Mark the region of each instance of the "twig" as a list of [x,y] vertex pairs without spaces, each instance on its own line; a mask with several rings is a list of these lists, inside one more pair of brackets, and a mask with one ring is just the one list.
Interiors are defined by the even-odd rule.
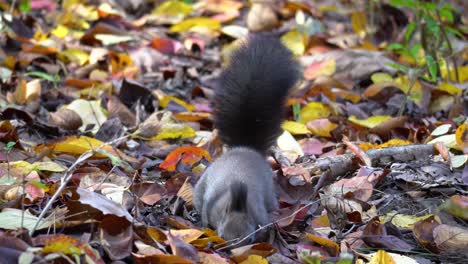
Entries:
[[40,223],[51,206],[56,199],[66,187],[68,182],[72,177],[72,173],[77,166],[82,162],[91,157],[94,153],[95,152],[91,150],[82,154],[67,170],[61,184],[49,201],[44,208],[38,218],[33,229],[29,232],[31,237],[32,236],[38,227]]
[[14,8],[16,4],[16,0],[13,0],[10,7],[9,13],[13,16]]
[[[29,232],[31,237],[38,227],[40,223],[53,203],[65,188],[67,185],[68,181],[72,178],[72,174],[76,167],[84,161],[91,157],[95,152],[95,148],[84,153],[69,167],[65,173],[65,175],[62,179],[62,183],[43,209],[37,220],[33,229]],[[103,144],[96,149],[99,149],[107,145],[110,145],[129,136],[127,135]]]
[[[439,27],[447,43],[447,45],[450,54],[453,54],[453,49],[447,33],[444,26],[442,24],[442,19],[440,13],[440,11],[437,7],[436,9],[436,13]],[[456,80],[459,84],[460,82],[459,75],[457,66],[456,62],[455,57],[452,57],[452,62],[454,67]],[[448,76],[450,80],[450,73],[448,69]]]

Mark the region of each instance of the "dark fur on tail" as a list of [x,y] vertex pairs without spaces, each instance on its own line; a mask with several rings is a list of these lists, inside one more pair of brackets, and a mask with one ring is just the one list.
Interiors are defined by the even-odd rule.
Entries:
[[284,117],[284,103],[289,91],[297,82],[300,73],[298,64],[289,50],[283,46],[278,38],[265,36],[250,36],[232,55],[228,66],[221,74],[215,93],[214,102],[215,110],[214,114],[215,124],[219,131],[222,141],[231,147],[244,146],[252,148],[262,153],[266,152],[281,132],[280,126]]
[[231,184],[230,188],[231,196],[231,200],[230,211],[234,213],[234,211],[247,213],[247,187],[244,183],[240,182],[236,182],[232,184]]

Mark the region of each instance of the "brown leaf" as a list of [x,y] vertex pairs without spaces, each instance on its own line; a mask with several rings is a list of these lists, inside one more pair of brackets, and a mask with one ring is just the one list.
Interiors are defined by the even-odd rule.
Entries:
[[110,96],[109,100],[107,104],[107,110],[109,111],[109,115],[108,118],[118,117],[122,122],[123,124],[131,127],[136,125],[136,116],[115,96]]
[[143,182],[141,183],[136,183],[132,185],[132,193],[138,197],[143,202],[148,205],[153,205],[161,199],[166,193],[166,191],[164,187],[163,187],[159,184],[151,182]]
[[435,243],[433,234],[436,227],[440,225],[440,221],[438,217],[434,216],[430,217],[415,223],[413,229],[413,234],[417,241],[424,247],[432,251],[433,252],[438,252],[438,249]]
[[390,249],[405,251],[413,250],[413,246],[410,245],[404,241],[392,235],[364,235],[361,237],[365,243],[372,247],[378,247],[378,248],[382,247]]
[[117,217],[114,215],[105,215],[101,223],[100,236],[101,240],[101,244],[106,251],[109,257],[113,260],[119,260],[124,258],[130,255],[132,251],[133,241],[133,232],[130,223],[121,217]]
[[276,252],[276,249],[271,246],[270,244],[266,243],[261,243],[257,244],[249,245],[238,248],[231,250],[232,255],[232,259],[237,262],[239,262],[243,261],[247,259],[249,255],[258,255],[264,257],[271,255]]
[[187,177],[184,183],[179,190],[177,194],[177,196],[183,199],[188,205],[192,205],[193,187],[191,183],[190,182],[190,177]]
[[466,250],[468,247],[468,229],[444,224],[441,224],[434,228],[433,233],[435,243],[437,247],[440,251],[453,251]]
[[56,112],[52,113],[50,113],[49,118],[49,122],[53,125],[57,126],[66,130],[76,130],[82,126],[82,122],[81,118],[75,111],[65,108],[59,108]]
[[197,251],[195,247],[185,242],[181,239],[176,236],[175,236],[169,231],[167,235],[169,245],[170,245],[173,254],[183,258],[186,259],[190,260],[194,262],[198,262],[199,261],[199,257],[197,253]]

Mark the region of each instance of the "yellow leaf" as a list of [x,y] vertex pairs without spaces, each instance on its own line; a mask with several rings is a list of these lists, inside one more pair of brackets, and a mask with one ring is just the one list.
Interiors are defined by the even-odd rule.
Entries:
[[90,55],[86,52],[80,49],[75,48],[71,48],[63,51],[58,54],[58,58],[66,63],[70,62],[74,62],[78,64],[80,66],[84,65],[88,60]]
[[94,138],[83,136],[80,137],[72,136],[65,140],[57,143],[53,146],[53,150],[57,152],[71,154],[80,155],[87,151],[99,148],[99,147],[104,145],[104,142],[101,141]]
[[390,139],[390,140],[382,144],[376,146],[375,148],[378,149],[397,146],[409,145],[413,143],[411,142],[406,140],[398,139]]
[[65,26],[61,24],[58,25],[50,32],[58,38],[63,38],[67,36],[69,32],[69,29]]
[[305,45],[304,41],[304,37],[301,33],[296,30],[292,30],[294,31],[290,31],[281,37],[281,40],[283,44],[287,47],[296,55],[300,55],[304,54],[306,48]]
[[[441,74],[444,79],[448,79],[453,82],[456,82],[456,72],[452,65],[451,67],[450,65],[448,68],[446,64],[442,64],[441,67]],[[459,80],[460,78],[460,83],[464,83],[464,82],[468,81],[468,66],[458,66],[457,68],[458,72]]]
[[370,264],[396,264],[396,262],[394,260],[386,251],[382,250],[378,250],[378,251],[372,258],[369,263]]
[[173,16],[185,16],[191,13],[193,10],[192,6],[191,6],[187,4],[182,1],[170,0],[172,1],[167,1],[160,5],[155,8],[152,12],[152,14],[162,15]]
[[308,134],[310,133],[306,126],[304,124],[292,121],[286,121],[282,123],[282,128],[287,131],[294,135]]
[[366,23],[367,25],[366,15],[364,11],[356,11],[352,13],[351,18],[351,22],[353,31],[357,34],[361,36],[365,36],[366,32]]
[[111,69],[112,74],[115,74],[121,72],[130,67],[133,66],[133,61],[131,57],[126,53],[122,53],[110,52],[109,55],[110,55]]
[[393,82],[393,77],[389,74],[381,72],[377,72],[377,73],[372,74],[371,79],[373,82],[374,83],[391,82]]
[[339,253],[339,245],[335,242],[327,238],[322,237],[314,235],[310,233],[306,233],[307,238],[316,243],[324,247],[330,252],[334,255]]
[[82,243],[81,243],[76,239],[68,236],[62,235],[51,237],[45,246],[43,247],[42,252],[46,254],[49,253],[60,253],[70,255],[80,255],[84,253],[86,253],[81,249],[82,247]]
[[443,82],[438,85],[438,89],[446,92],[452,95],[457,94],[463,93],[461,92],[464,91],[460,88],[452,84],[445,82]]
[[468,154],[468,127],[467,123],[466,123],[459,126],[456,131],[456,142],[459,148],[466,154]]
[[239,263],[242,264],[268,264],[268,261],[264,258],[262,256],[256,255],[249,255],[246,260],[245,260]]
[[416,80],[412,86],[411,88],[411,82],[407,76],[400,76],[395,79],[395,81],[398,86],[405,94],[409,94],[410,99],[411,99],[417,104],[420,106],[423,98],[422,86],[418,79]]
[[382,222],[385,222],[390,221],[396,226],[405,229],[412,229],[412,228],[416,222],[426,219],[432,216],[434,216],[430,214],[421,216],[416,216],[401,214],[395,212],[392,212],[388,213],[384,216],[382,216]]
[[196,135],[195,132],[192,127],[188,126],[189,125],[177,124],[164,124],[161,128],[160,132],[153,138],[157,140],[172,139],[180,138],[183,139],[193,137]]
[[32,165],[33,169],[39,171],[45,171],[58,172],[62,172],[66,170],[63,166],[57,163],[50,161],[47,161],[43,162],[34,162]]
[[162,108],[166,108],[169,104],[172,101],[182,106],[188,110],[188,111],[192,111],[194,110],[194,106],[193,106],[178,98],[172,96],[168,96],[166,95],[159,99],[159,103]]
[[324,118],[328,117],[331,113],[329,107],[319,102],[310,102],[305,106],[301,109],[300,114],[301,120],[299,121],[304,124],[310,121],[315,119]]
[[376,116],[373,116],[366,119],[358,119],[354,116],[351,116],[347,119],[350,121],[355,124],[365,127],[370,128],[372,128],[378,125],[391,118],[391,116],[387,116],[380,115]]
[[221,27],[221,23],[218,21],[210,18],[204,17],[195,17],[193,18],[189,18],[182,21],[174,25],[170,28],[170,32],[178,33],[195,29],[196,28],[205,28],[211,30],[217,30]]

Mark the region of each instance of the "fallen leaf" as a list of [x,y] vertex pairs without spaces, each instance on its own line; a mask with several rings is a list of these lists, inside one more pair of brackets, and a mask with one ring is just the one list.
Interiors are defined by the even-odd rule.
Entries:
[[292,51],[294,55],[298,55],[299,56],[304,54],[306,48],[305,37],[301,33],[296,30],[292,30],[294,31],[290,31],[282,36],[281,39],[282,43]]
[[76,130],[80,128],[83,124],[83,123],[80,116],[75,111],[65,108],[59,108],[56,112],[52,113],[50,113],[49,118],[49,122],[53,125],[55,125],[66,130]]
[[331,256],[338,256],[339,252],[339,245],[335,242],[327,238],[322,237],[308,233],[306,233],[307,238],[314,242],[315,243],[325,247],[328,252],[329,252]]
[[437,87],[439,90],[444,91],[452,95],[454,95],[462,93],[463,90],[460,88],[452,84],[445,82],[441,82]]
[[452,195],[449,200],[445,201],[440,207],[441,209],[446,211],[455,216],[467,220],[468,218],[468,196],[458,195]]
[[322,76],[331,76],[334,72],[335,74],[336,66],[336,61],[333,59],[329,59],[331,60],[319,61],[314,62],[307,67],[304,71],[304,77],[309,80],[315,80],[317,77]]
[[170,32],[177,33],[178,33],[191,30],[198,28],[206,28],[206,29],[214,31],[220,29],[221,25],[222,24],[218,21],[210,18],[204,17],[192,17],[194,18],[189,18],[182,21],[174,25],[170,28]]
[[434,237],[434,241],[437,247],[440,251],[451,252],[456,252],[460,250],[466,250],[468,247],[468,229],[463,228],[455,226],[452,226],[444,224],[440,224],[434,228],[433,233]]
[[85,131],[87,129],[88,125],[92,125],[94,127],[90,130],[94,133],[98,131],[100,127],[107,119],[107,118],[102,109],[100,100],[96,100],[92,101],[92,100],[77,99],[73,101],[73,102],[66,106],[66,109],[72,110],[79,115],[81,119],[83,124],[80,128],[81,131]]
[[308,133],[310,133],[306,126],[304,124],[292,121],[284,121],[281,127],[285,130],[289,132],[294,135],[310,134]]
[[[40,218],[31,214],[28,210],[24,211],[18,209],[10,208],[4,208],[0,214],[0,228],[12,230],[16,230],[20,228],[25,228],[29,230],[32,230]],[[48,228],[55,224],[55,219],[56,215],[52,214],[50,216],[43,219],[38,225],[37,230],[42,230],[40,229]]]
[[236,25],[230,25],[222,27],[221,32],[229,36],[237,39],[240,38],[246,37],[248,33],[248,29],[244,27]]
[[371,128],[375,127],[388,120],[392,118],[391,116],[387,116],[380,115],[376,116],[372,116],[366,119],[358,119],[354,116],[351,116],[347,119],[353,123],[364,127]]
[[420,221],[419,221],[414,224],[413,230],[413,234],[417,241],[424,247],[432,251],[433,252],[438,252],[438,250],[434,239],[433,232],[434,234],[434,229],[441,224],[440,219],[436,216],[432,216]]
[[238,263],[241,264],[268,264],[268,263],[267,259],[263,258],[262,256],[256,255],[249,255],[246,259],[241,262]]
[[312,134],[323,137],[331,137],[331,136],[330,132],[337,128],[339,126],[338,125],[331,122],[329,120],[325,118],[326,119],[317,119],[307,122],[306,126]]
[[181,139],[190,138],[196,136],[195,132],[193,128],[187,125],[181,124],[171,124],[167,123],[169,124],[163,124],[160,129],[158,133],[154,138],[155,140],[174,139],[180,138]]
[[129,222],[133,222],[133,217],[120,205],[114,202],[102,195],[82,188],[77,188],[76,192],[80,195],[79,202],[90,206],[100,211],[105,215],[114,215],[119,217],[123,217],[129,221]]
[[300,110],[300,122],[304,124],[310,121],[321,118],[327,118],[331,113],[330,107],[326,105],[319,102],[310,102]]
[[463,153],[468,154],[468,127],[467,123],[464,123],[457,128],[455,135],[456,142],[458,146],[463,152]]
[[378,250],[377,252],[372,258],[369,263],[370,264],[397,264],[397,263],[390,254],[383,250]]
[[211,157],[207,150],[199,147],[191,146],[183,146],[185,147],[180,147],[174,150],[169,154],[167,155],[165,160],[159,165],[160,168],[165,169],[169,171],[174,171],[178,163],[180,162],[183,164],[193,165],[197,162],[204,158],[210,161]]

